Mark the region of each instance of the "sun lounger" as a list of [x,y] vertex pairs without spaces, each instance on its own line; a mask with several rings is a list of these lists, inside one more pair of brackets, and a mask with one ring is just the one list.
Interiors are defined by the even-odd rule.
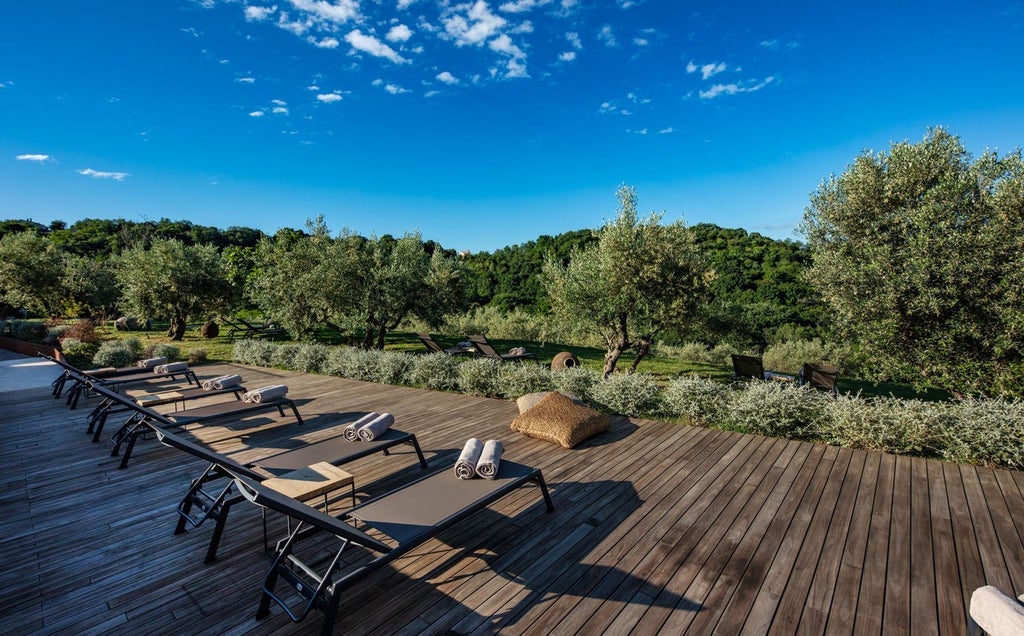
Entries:
[[69,390],[65,401],[71,409],[76,408],[81,395],[93,384],[97,383],[108,388],[120,387],[128,384],[158,380],[164,381],[176,379],[182,377],[190,384],[199,385],[198,379],[194,371],[188,368],[166,372],[159,373],[152,370],[139,367],[132,367],[134,372],[117,373],[100,377],[74,367],[63,361],[39,353],[41,357],[60,365],[65,372],[52,383],[54,397],[59,397],[68,381],[73,381],[74,385]]
[[[531,484],[538,485],[549,513],[554,510],[541,470],[504,460],[495,479],[458,480],[449,466],[398,489],[359,505],[336,518],[287,497],[240,473],[234,475],[236,485],[242,495],[259,506],[284,514],[297,523],[282,543],[261,588],[263,592],[256,617],[261,618],[269,614],[271,602],[280,605],[293,622],[300,622],[315,608],[324,612],[323,634],[331,634],[341,594],[347,587],[467,518],[516,489]],[[326,567],[319,571],[302,561],[295,552],[298,544],[319,532],[334,535],[340,542],[340,546]],[[358,546],[379,555],[346,571],[337,567],[345,550],[352,546]],[[290,606],[276,588],[281,579],[305,600],[299,604]],[[382,540],[370,535],[371,531],[380,535]]]
[[179,517],[174,534],[184,533],[189,525],[195,529],[211,518],[217,522],[205,558],[207,564],[215,560],[231,506],[245,500],[232,490],[233,481],[210,490],[209,485],[226,477],[234,479],[225,469],[256,481],[280,476],[324,461],[337,466],[380,452],[390,456],[390,449],[401,444],[411,445],[422,469],[427,469],[427,463],[414,434],[393,429],[371,442],[348,442],[341,435],[242,464],[199,444],[158,426],[152,426],[159,440],[166,445],[186,452],[209,463],[201,476],[193,481],[189,490],[177,508]]
[[787,381],[791,382],[796,380],[795,376],[764,370],[761,356],[752,356],[733,354],[731,356],[734,371],[731,379],[735,380],[748,379],[769,380]]
[[236,318],[232,319],[222,318],[221,321],[229,327],[227,335],[232,340],[239,335],[244,339],[248,339],[266,337],[273,339],[279,336],[288,335],[284,329],[266,324],[254,324],[240,318]]
[[537,360],[537,354],[528,352],[501,354],[497,352],[484,335],[471,335],[467,337],[469,341],[473,343],[474,348],[486,357],[501,361]]
[[809,363],[805,363],[801,368],[799,374],[799,382],[800,386],[807,385],[830,392],[834,396],[838,396],[837,382],[839,371],[837,367]]
[[423,333],[416,333],[416,335],[422,342],[429,352],[434,353],[443,353],[449,355],[472,355],[476,351],[472,348],[462,347],[442,348],[429,334]]

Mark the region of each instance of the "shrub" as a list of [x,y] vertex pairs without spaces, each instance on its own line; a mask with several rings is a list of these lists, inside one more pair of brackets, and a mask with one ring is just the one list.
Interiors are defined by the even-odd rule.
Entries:
[[572,394],[584,400],[589,400],[591,391],[596,384],[600,382],[600,373],[593,370],[582,367],[575,367],[560,371],[552,375],[552,383],[557,390]]
[[673,351],[673,356],[686,361],[709,363],[712,361],[712,352],[704,344],[696,342],[687,342]]
[[272,355],[272,365],[280,368],[291,369],[295,369],[295,359],[302,345],[296,344],[285,344],[281,345],[277,345]]
[[74,323],[65,330],[62,335],[62,339],[71,338],[78,340],[81,342],[98,344],[99,337],[96,333],[96,323],[90,320],[82,320]]
[[232,350],[232,359],[238,363],[250,365],[267,367],[272,366],[273,359],[277,346],[270,342],[259,340],[239,340],[234,343]]
[[165,357],[170,361],[179,359],[180,355],[180,350],[178,346],[170,344],[156,344],[152,350],[152,357]]
[[17,339],[29,341],[40,340],[46,336],[46,327],[43,322],[18,319],[9,321],[11,329],[12,336]]
[[187,362],[191,365],[203,363],[207,360],[208,354],[207,350],[203,348],[193,348],[188,351],[187,356]]
[[454,391],[459,385],[458,363],[455,358],[442,353],[415,356],[409,376],[410,382],[414,385],[434,390]]
[[822,418],[825,403],[833,398],[824,393],[807,388],[802,388],[779,382],[767,381],[753,381],[728,392],[726,415],[722,422],[736,430],[745,430],[757,434],[798,439],[808,437]]
[[100,345],[93,358],[92,362],[95,367],[125,367],[130,365],[134,362],[135,358],[131,351],[120,342],[105,342]]
[[141,357],[143,352],[143,346],[140,340],[136,337],[131,337],[121,340],[122,344],[137,358]]
[[344,358],[345,362],[343,370],[343,376],[351,379],[369,382],[375,382],[378,374],[378,351],[351,347],[347,349],[348,355]]
[[519,309],[505,313],[492,306],[476,308],[466,313],[446,316],[442,328],[448,334],[487,334],[490,338],[516,340],[544,341],[553,339],[560,335],[554,327],[556,324],[548,316],[535,314]]
[[291,368],[308,373],[325,373],[328,366],[327,362],[329,357],[330,351],[329,347],[319,344],[303,344],[301,345],[296,345],[297,349],[293,357]]
[[947,425],[948,416],[944,404],[891,398],[864,399],[859,396],[841,395],[837,399],[826,401],[823,410],[823,415],[817,426],[819,437],[825,442],[853,448],[863,448],[903,454],[931,454],[940,442],[937,437]]
[[1017,399],[969,399],[945,405],[952,415],[949,424],[942,434],[942,457],[951,461],[962,463],[994,464],[1016,470],[1024,469],[1024,402]]
[[748,351],[744,348],[738,347],[730,343],[720,343],[708,352],[709,362],[714,365],[727,367],[731,368],[732,364],[731,355],[735,353],[743,353]]
[[498,397],[503,393],[499,375],[502,363],[496,360],[488,358],[475,358],[459,364],[457,368],[458,376],[458,387],[461,392],[486,397]]
[[679,376],[668,383],[662,397],[664,406],[669,413],[676,416],[685,417],[696,423],[707,424],[715,423],[724,419],[729,389],[723,383],[695,375],[688,374]]
[[64,356],[70,365],[80,368],[84,368],[90,364],[98,351],[99,345],[89,342],[85,342],[72,338],[66,338],[61,341],[61,349]]
[[796,374],[804,363],[837,365],[837,361],[833,359],[827,347],[818,339],[811,340],[792,340],[770,345],[763,354],[764,369],[786,373]]
[[66,332],[70,329],[70,325],[52,324],[46,327],[46,334],[44,338],[44,342],[52,344],[57,342],[64,337]]
[[660,401],[660,389],[654,378],[647,374],[614,374],[593,386],[590,391],[590,399],[600,406],[612,412],[629,416],[637,416],[657,412]]
[[501,394],[510,399],[516,399],[526,394],[541,391],[553,390],[552,373],[547,367],[527,362],[522,363],[507,363],[500,365],[498,380]]
[[409,354],[392,351],[379,351],[376,356],[377,364],[374,381],[384,384],[402,385],[410,383],[410,374],[414,363],[415,357]]

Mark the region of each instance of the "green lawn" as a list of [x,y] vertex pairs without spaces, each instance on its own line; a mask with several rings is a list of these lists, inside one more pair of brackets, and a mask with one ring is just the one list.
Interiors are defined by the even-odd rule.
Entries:
[[[233,342],[225,334],[227,329],[222,327],[222,334],[209,340],[200,334],[198,325],[190,326],[182,342],[173,342],[165,336],[167,325],[155,324],[152,331],[117,332],[110,326],[98,327],[97,332],[103,340],[114,340],[132,337],[140,339],[144,347],[161,343],[170,343],[180,347],[183,358],[193,349],[205,349],[208,362],[230,362]],[[650,356],[643,358],[638,371],[653,375],[663,384],[680,374],[691,373],[724,381],[731,377],[731,368],[667,357]],[[602,370],[604,350],[598,348],[495,339],[489,339],[497,351],[505,351],[516,346],[524,346],[528,351],[537,353],[541,364],[549,365],[554,356],[563,351],[571,351],[585,367],[598,371]],[[860,393],[865,396],[894,396],[907,399],[913,398],[933,401],[949,399],[950,395],[936,388],[920,392],[908,385],[889,383],[876,384],[852,378],[839,378],[840,392]],[[413,353],[422,353],[426,350],[413,332],[394,332],[387,335],[385,349]],[[333,331],[325,330],[317,335],[317,340],[326,344],[336,344],[341,341]],[[459,337],[435,336],[435,340],[443,347],[452,347],[463,338]],[[619,369],[626,370],[635,358],[627,354],[619,360]]]

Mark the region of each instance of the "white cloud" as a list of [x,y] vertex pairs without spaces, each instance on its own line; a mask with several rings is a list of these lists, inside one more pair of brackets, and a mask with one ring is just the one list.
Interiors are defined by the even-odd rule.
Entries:
[[514,58],[508,60],[504,77],[509,79],[524,78],[528,78],[529,76],[526,66],[520,59]]
[[332,23],[344,23],[359,16],[358,9],[358,2],[354,0],[290,0],[291,4],[297,9],[304,11],[321,20]]
[[313,84],[308,86],[307,85],[307,90],[314,91],[319,91],[321,87],[315,84]]
[[599,108],[599,112],[603,114],[613,112],[617,110],[617,107],[610,102],[603,102]]
[[97,171],[90,168],[78,170],[78,173],[85,176],[102,179],[112,179],[116,181],[123,181],[126,177],[130,176],[128,173],[120,172]]
[[674,130],[672,127],[668,127],[658,131],[658,134],[670,134],[674,132]]
[[701,66],[702,79],[706,80],[726,70],[727,66],[724,62],[719,63],[711,63]]
[[234,80],[239,83],[252,84],[255,82],[255,78],[250,76],[240,77]]
[[272,114],[282,114],[286,115],[289,114],[289,108],[282,106],[275,106],[272,110]]
[[437,80],[449,85],[459,84],[459,79],[452,74],[448,71],[444,71],[435,76]]
[[535,8],[549,4],[551,0],[512,0],[514,1],[507,2],[499,6],[500,11],[508,13],[520,13],[529,11]]
[[319,48],[334,49],[338,47],[340,43],[336,38],[332,37],[326,37],[319,40],[310,36],[309,41]]
[[583,46],[579,34],[575,32],[568,32],[564,35],[574,49],[578,50],[582,50]]
[[481,45],[487,40],[498,33],[507,23],[505,19],[492,13],[484,0],[478,0],[472,4],[464,4],[448,9],[442,18],[442,22],[448,35],[453,38],[458,46],[469,45]]
[[387,92],[394,95],[406,93],[410,92],[409,90],[394,84],[387,84],[384,88]]
[[568,51],[560,54],[558,60],[564,62],[570,62],[575,60],[578,54],[574,51]]
[[258,111],[253,111],[247,114],[251,117],[256,118],[262,117],[265,115],[264,111],[260,110],[256,110]]
[[297,36],[301,36],[308,30],[313,27],[313,21],[308,18],[305,20],[289,20],[289,16],[286,12],[282,11],[277,22],[279,27],[292,33]]
[[779,48],[779,43],[777,39],[772,39],[768,40],[764,40],[760,42],[760,46],[767,49],[771,50],[775,50]]
[[509,32],[515,34],[526,34],[534,32],[534,27],[531,21],[527,20],[513,27]]
[[337,92],[331,92],[333,93],[318,94],[316,98],[319,101],[326,103],[334,103],[342,100],[343,99],[341,94]]
[[746,93],[758,91],[774,81],[774,76],[769,76],[759,83],[752,85],[749,81],[744,83],[716,84],[706,91],[700,91],[699,96],[704,99],[712,99],[720,95],[733,95],[741,93]]
[[604,25],[598,33],[598,39],[603,42],[606,46],[611,47],[617,46],[617,41],[612,28],[610,25]]
[[692,74],[698,70],[698,66],[692,61],[691,61],[689,62],[688,62],[686,67],[686,71],[688,74]]
[[387,59],[396,64],[407,63],[406,59],[402,57],[390,47],[371,35],[366,35],[357,29],[350,32],[345,36],[345,40],[355,49],[377,57],[382,57]]
[[16,160],[23,161],[39,162],[43,162],[52,161],[52,156],[45,154],[24,154],[16,156]]
[[406,9],[418,0],[398,0],[397,5],[397,9],[402,10]]
[[187,28],[181,28],[180,31],[187,33],[193,36],[193,37],[197,38],[199,37],[199,33],[198,32],[195,28],[189,27]]
[[388,41],[395,42],[404,42],[409,40],[413,34],[410,28],[403,24],[398,24],[389,30],[385,37]]
[[282,106],[282,107],[287,105],[287,102],[283,100],[277,99],[273,99],[275,100],[271,100],[271,103],[278,106]]
[[521,59],[525,57],[525,53],[517,46],[513,43],[510,37],[506,34],[502,34],[489,42],[488,46],[493,51],[507,55],[517,59]]
[[246,6],[244,10],[244,14],[247,21],[253,22],[262,21],[277,10],[277,5],[270,7]]
[[633,43],[638,46],[644,47],[649,45],[649,40],[648,40],[644,38],[634,38]]
[[648,130],[649,129],[646,128],[637,130],[631,129],[627,129],[627,132],[634,134],[640,135],[644,136],[648,134]]
[[431,90],[424,93],[424,97],[430,98],[436,96],[440,94],[440,91],[435,90]]

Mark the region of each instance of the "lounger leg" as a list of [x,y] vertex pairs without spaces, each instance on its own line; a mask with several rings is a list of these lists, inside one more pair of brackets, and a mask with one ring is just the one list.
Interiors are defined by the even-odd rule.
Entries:
[[428,466],[424,456],[416,438],[415,435],[411,435],[409,442],[413,447],[417,455],[421,468],[426,469]]
[[554,512],[554,506],[542,474],[539,469],[535,478],[541,490],[546,506],[548,513]]
[[216,561],[216,554],[225,528],[228,515],[231,505],[231,501],[226,501],[218,507],[220,508],[215,515],[216,522],[204,562],[210,564]]

